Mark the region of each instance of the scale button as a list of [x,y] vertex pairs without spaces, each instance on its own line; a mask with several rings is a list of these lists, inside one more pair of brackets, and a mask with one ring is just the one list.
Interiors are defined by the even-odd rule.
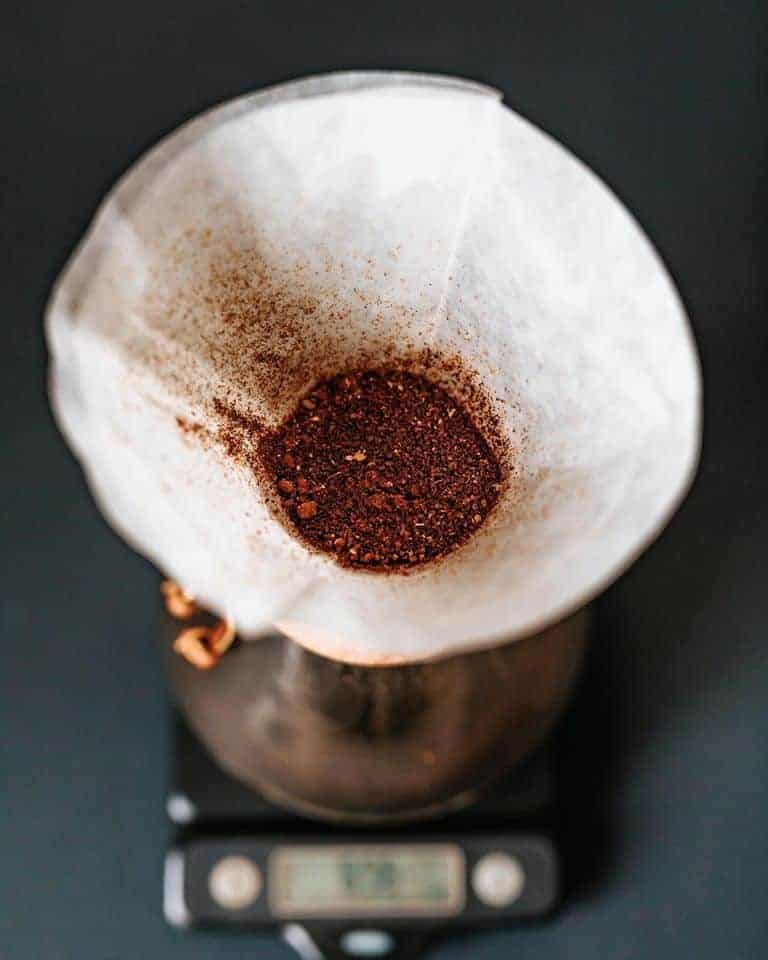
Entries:
[[499,908],[507,907],[519,898],[525,885],[525,875],[519,860],[503,852],[495,852],[482,857],[475,866],[472,875],[472,887],[479,900],[488,906]]
[[232,855],[220,859],[211,870],[208,879],[208,889],[213,900],[221,907],[232,910],[244,909],[252,904],[259,896],[262,885],[261,873],[253,861],[244,856]]
[[347,931],[341,938],[340,943],[343,951],[350,956],[359,957],[385,957],[393,952],[395,945],[394,938],[385,931],[369,929]]

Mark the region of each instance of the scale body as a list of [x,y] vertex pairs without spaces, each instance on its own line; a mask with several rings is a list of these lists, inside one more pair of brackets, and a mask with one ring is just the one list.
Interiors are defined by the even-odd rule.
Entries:
[[305,960],[359,957],[418,957],[433,938],[545,916],[559,900],[561,866],[556,843],[552,728],[567,702],[582,663],[589,619],[583,611],[533,637],[485,650],[426,663],[391,667],[357,667],[323,658],[278,635],[234,643],[214,669],[201,672],[170,651],[180,623],[164,615],[163,646],[174,701],[174,761],[167,813],[178,830],[165,864],[165,912],[170,923],[186,927],[205,926],[280,932]]
[[174,764],[167,808],[176,833],[166,860],[164,891],[165,917],[175,926],[270,932],[283,936],[304,960],[368,957],[404,958],[422,956],[437,939],[545,916],[555,908],[560,896],[561,866],[557,842],[553,744],[540,748],[476,804],[434,819],[364,828],[358,825],[322,824],[274,805],[224,772],[215,763],[178,713],[174,713]]

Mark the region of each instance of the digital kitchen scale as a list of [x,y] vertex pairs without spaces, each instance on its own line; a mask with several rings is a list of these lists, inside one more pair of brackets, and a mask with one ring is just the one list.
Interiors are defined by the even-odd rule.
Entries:
[[540,917],[553,909],[558,899],[561,869],[554,837],[554,792],[552,746],[540,749],[488,795],[463,810],[432,820],[366,828],[319,823],[277,807],[222,772],[176,713],[173,717],[174,765],[167,809],[177,833],[165,863],[164,908],[167,921],[178,927],[204,926],[280,933],[304,960],[374,957],[419,957],[438,937]]

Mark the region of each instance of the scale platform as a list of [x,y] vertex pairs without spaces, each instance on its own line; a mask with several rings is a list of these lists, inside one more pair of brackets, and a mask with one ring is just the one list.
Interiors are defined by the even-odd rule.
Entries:
[[485,797],[466,809],[432,820],[370,828],[319,823],[277,807],[221,771],[177,713],[173,713],[173,778],[166,809],[177,833],[165,861],[164,914],[173,926],[272,932],[282,936],[304,960],[336,960],[365,957],[407,958],[421,956],[438,938],[543,917],[558,903],[561,867],[555,839],[555,782],[552,744],[540,749]]

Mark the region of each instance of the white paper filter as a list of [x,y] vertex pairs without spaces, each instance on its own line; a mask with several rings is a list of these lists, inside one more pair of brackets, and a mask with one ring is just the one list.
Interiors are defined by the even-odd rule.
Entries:
[[[503,105],[494,91],[462,81],[403,74],[341,74],[287,84],[214,109],[176,132],[138,162],[111,192],[55,288],[46,319],[52,358],[51,394],[57,416],[108,519],[125,538],[205,605],[233,618],[242,635],[257,637],[275,623],[313,650],[351,662],[377,664],[432,658],[528,635],[582,604],[615,578],[667,521],[692,479],[699,443],[699,374],[692,338],[677,294],[647,239],[620,203],[590,171],[547,136]],[[463,358],[484,385],[513,449],[514,478],[495,513],[472,540],[443,561],[399,576],[347,570],[302,546],[275,517],[254,472],[228,455],[217,401],[270,425],[278,423],[315,379],[370,361],[402,356],[424,346]]]

